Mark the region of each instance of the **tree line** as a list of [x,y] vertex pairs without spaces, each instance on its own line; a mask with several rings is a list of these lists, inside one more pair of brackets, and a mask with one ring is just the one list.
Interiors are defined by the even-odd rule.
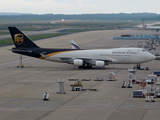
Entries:
[[28,14],[12,15],[0,15],[1,21],[12,20],[10,21],[14,20],[17,21],[15,20],[22,21],[32,21],[37,20],[41,21],[46,20],[61,20],[59,19],[70,20],[74,19],[77,20],[160,20],[160,14],[152,13],[133,13],[129,14],[125,13],[120,13],[116,14],[74,14],[70,15],[62,14],[45,14],[41,15],[35,14]]

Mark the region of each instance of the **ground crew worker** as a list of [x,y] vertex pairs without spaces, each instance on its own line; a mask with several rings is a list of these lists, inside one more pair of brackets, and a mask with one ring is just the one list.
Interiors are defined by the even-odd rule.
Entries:
[[43,100],[46,101],[50,100],[49,99],[49,93],[45,92],[43,96]]

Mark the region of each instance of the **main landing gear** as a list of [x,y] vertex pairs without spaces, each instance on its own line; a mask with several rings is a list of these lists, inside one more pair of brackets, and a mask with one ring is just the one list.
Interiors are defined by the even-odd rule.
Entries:
[[93,68],[91,67],[93,66],[89,64],[85,64],[82,66],[78,66],[78,68],[89,69]]

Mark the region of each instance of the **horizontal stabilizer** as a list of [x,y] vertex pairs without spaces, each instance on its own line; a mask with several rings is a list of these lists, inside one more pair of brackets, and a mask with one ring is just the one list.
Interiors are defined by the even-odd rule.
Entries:
[[27,50],[15,49],[7,49],[14,52],[24,52],[31,53],[32,51],[31,50]]
[[46,58],[49,57],[44,54],[40,53],[41,56],[45,58]]

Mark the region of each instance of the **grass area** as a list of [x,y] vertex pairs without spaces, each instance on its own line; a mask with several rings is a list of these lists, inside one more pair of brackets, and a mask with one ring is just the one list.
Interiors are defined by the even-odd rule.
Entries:
[[[55,37],[58,36],[67,34],[65,33],[53,33],[51,34],[45,34],[37,35],[29,36],[30,39],[34,41],[35,40],[43,39],[51,37]],[[71,33],[74,32],[72,33],[77,32],[92,31],[95,30],[106,30],[104,29],[69,29],[65,31],[62,32],[67,32]],[[5,44],[3,45],[8,44],[13,44],[13,40],[11,39],[2,39],[4,40],[0,40],[0,45]],[[7,32],[4,33],[7,34],[9,33]],[[5,34],[2,34],[2,36],[3,35]],[[0,32],[2,33],[4,32]]]
[[64,32],[74,32],[72,33],[77,32],[82,32],[89,31],[102,30],[108,30],[106,29],[69,29]]
[[[30,36],[28,37],[32,40],[44,39],[45,38],[54,37],[62,35],[64,35],[64,33],[56,33],[52,34],[48,34],[36,35]],[[5,40],[0,40],[0,44],[2,45],[9,44],[13,44],[13,40],[11,39],[3,39]]]
[[[67,34],[78,32],[92,31],[95,30],[111,30],[115,29],[119,26],[120,27],[128,27],[133,26],[139,24],[141,24],[141,21],[136,21],[118,20],[66,20],[64,21],[55,21],[54,25],[53,23],[52,25],[51,21],[43,21],[39,22],[35,21],[11,21],[7,23],[4,20],[4,24],[0,24],[0,30],[6,30],[8,31],[8,26],[12,26],[16,27],[22,31],[36,31],[52,29],[61,28],[65,28],[67,29],[68,30],[61,31],[61,33],[46,34],[29,36],[32,40],[36,40],[41,39],[58,36],[62,35]],[[11,39],[7,39],[3,40],[0,40],[0,44],[9,44],[13,43]],[[4,31],[0,31],[0,35],[4,35],[9,33]],[[69,29],[66,28],[72,28],[74,29]]]
[[55,33],[51,34],[45,34],[37,35],[29,36],[30,39],[35,40],[47,38],[52,37],[61,36],[59,35],[64,35],[64,33]]
[[3,39],[5,40],[0,40],[0,44],[2,45],[5,44],[3,45],[8,44],[12,44],[13,43],[12,39]]
[[10,33],[8,32],[1,32],[0,30],[0,35],[6,35]]
[[49,21],[38,22],[34,21],[22,22],[24,21],[18,21],[14,22],[14,21],[8,23],[2,24],[0,24],[0,30],[8,30],[8,26],[14,26],[18,28],[23,31],[34,31],[45,30],[59,28],[73,28],[77,29],[77,28],[94,29],[115,29],[118,27],[116,26],[124,27],[128,27],[133,26],[139,24],[141,24],[141,21],[135,21],[137,20],[132,21],[122,20],[66,20],[64,21],[55,21],[55,23],[53,24]]

